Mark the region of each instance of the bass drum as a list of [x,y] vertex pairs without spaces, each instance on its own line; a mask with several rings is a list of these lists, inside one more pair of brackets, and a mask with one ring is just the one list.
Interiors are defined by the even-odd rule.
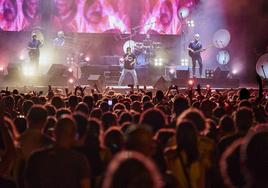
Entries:
[[256,70],[257,74],[263,78],[268,78],[268,53],[267,53],[263,55],[258,59],[256,66]]
[[141,68],[146,66],[150,63],[149,62],[146,58],[146,54],[142,53],[141,54],[137,56],[136,68]]

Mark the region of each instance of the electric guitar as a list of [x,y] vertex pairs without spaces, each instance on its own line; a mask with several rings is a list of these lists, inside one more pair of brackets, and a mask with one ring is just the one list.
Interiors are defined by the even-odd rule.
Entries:
[[30,57],[34,57],[39,56],[39,52],[40,54],[39,49],[40,48],[34,48],[28,47],[28,53]]
[[199,49],[201,50],[196,50],[196,51],[188,47],[188,49],[187,47],[188,53],[191,58],[195,57],[195,55],[201,52],[203,52],[212,47],[213,46],[215,45],[211,44],[209,45],[205,48]]

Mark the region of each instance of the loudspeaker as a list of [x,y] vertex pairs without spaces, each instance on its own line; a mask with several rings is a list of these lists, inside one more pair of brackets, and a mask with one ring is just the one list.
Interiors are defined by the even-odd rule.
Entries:
[[7,77],[5,77],[9,80],[17,80],[21,78],[21,71],[20,64],[14,63],[10,63],[9,65],[8,63],[7,70]]
[[188,66],[177,66],[176,69],[176,74],[177,78],[189,78],[190,77],[190,73],[189,68]]
[[221,79],[227,79],[227,77],[230,71],[226,70],[223,70],[219,67],[218,66],[214,72],[214,78],[218,80]]
[[166,90],[170,85],[170,81],[167,77],[161,76],[155,83],[153,87],[156,89],[162,90]]
[[87,83],[91,86],[93,86],[95,84],[99,87],[97,88],[102,88],[103,86],[104,80],[104,76],[100,75],[90,75],[87,80]]
[[68,69],[65,65],[61,64],[52,64],[48,72],[47,73],[47,80],[49,85],[66,85],[69,78],[67,77],[70,75],[67,75]]
[[56,76],[62,76],[65,72],[67,69],[67,67],[65,65],[61,64],[52,64],[47,74],[47,75],[51,77]]

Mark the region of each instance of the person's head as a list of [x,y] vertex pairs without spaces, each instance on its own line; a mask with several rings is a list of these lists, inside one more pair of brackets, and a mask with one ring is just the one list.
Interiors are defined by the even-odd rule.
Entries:
[[57,110],[56,113],[56,118],[58,119],[63,115],[71,115],[71,111],[69,109],[65,108],[61,108]]
[[247,135],[245,139],[245,143],[241,146],[241,152],[242,164],[245,164],[245,171],[244,171],[247,178],[246,177],[248,185],[253,184],[253,187],[267,187],[268,185],[268,180],[266,175],[268,170],[268,165],[267,167],[268,161],[268,130],[267,126],[261,126],[255,131],[257,132],[252,132]]
[[254,116],[252,110],[246,107],[242,107],[235,112],[234,117],[235,124],[239,132],[246,133],[253,124],[254,118]]
[[82,113],[77,112],[73,114],[73,117],[76,123],[77,127],[77,131],[78,137],[79,139],[83,138],[86,133],[88,127],[88,123],[87,116],[86,116]]
[[97,24],[98,23],[102,20],[103,16],[103,8],[101,3],[99,2],[101,1],[95,0],[86,0],[84,8],[84,15],[87,21],[93,24]]
[[195,34],[194,36],[194,40],[197,41],[201,40],[200,39],[200,35],[199,34]]
[[142,102],[143,104],[147,102],[151,102],[151,97],[147,95],[144,95],[142,98]]
[[10,22],[14,21],[17,15],[17,5],[16,0],[5,0],[3,4],[3,16],[6,21]]
[[183,112],[189,108],[189,104],[187,99],[183,97],[176,97],[173,104],[173,109],[174,113],[178,116]]
[[57,96],[56,96],[52,98],[51,104],[57,109],[65,107],[65,104],[61,97]]
[[60,38],[64,38],[64,32],[62,31],[58,31],[57,36]]
[[9,111],[14,109],[15,101],[13,97],[14,96],[7,96],[3,98],[3,104],[5,109]]
[[127,50],[127,54],[131,54],[131,50],[132,52],[131,47],[127,47],[126,52]]
[[40,11],[39,12],[40,8],[40,0],[24,0],[22,6],[23,13],[25,17],[29,20],[33,20],[33,19],[37,18],[38,15]]
[[116,114],[115,114],[111,112],[107,112],[103,114],[102,119],[102,126],[104,131],[105,131],[109,128],[115,126],[117,126],[117,118]]
[[33,105],[30,109],[28,113],[27,117],[29,128],[41,129],[40,130],[44,127],[44,126],[46,122],[47,118],[47,112],[45,108],[43,106],[39,105]]
[[162,111],[156,108],[152,108],[145,111],[141,114],[140,120],[140,124],[142,124],[146,125],[155,133],[160,129],[165,127],[167,125],[167,121],[166,116]]
[[213,116],[219,119],[225,115],[225,113],[226,113],[224,108],[222,107],[216,107],[213,111]]
[[146,111],[147,109],[154,108],[154,104],[151,102],[145,102],[143,105],[143,111]]
[[48,113],[48,116],[55,116],[56,114],[56,108],[50,104],[46,104],[48,105],[45,105],[45,107]]
[[33,102],[29,100],[25,100],[22,105],[22,110],[24,115],[26,116],[28,113],[29,109],[33,106]]
[[19,116],[15,118],[14,121],[15,126],[18,133],[21,134],[27,129],[27,121],[25,117],[23,116]]
[[149,156],[149,157],[153,155],[155,151],[155,144],[153,141],[153,135],[150,131],[145,128],[136,128],[128,133],[126,139],[125,148],[128,150],[137,151],[144,154],[144,155]]
[[57,120],[56,118],[52,116],[48,116],[47,119],[47,121],[44,127],[43,133],[50,136],[50,137],[54,138],[55,136],[55,129],[57,121]]
[[250,97],[250,93],[248,89],[244,88],[242,88],[241,90],[240,88],[239,95],[239,99],[241,100],[245,99],[249,99]]
[[94,106],[94,100],[92,96],[88,95],[86,96],[84,96],[83,101],[83,102],[87,104],[90,112],[91,112]]
[[74,119],[69,115],[65,115],[60,118],[59,119],[56,125],[55,135],[56,137],[56,146],[65,148],[69,148],[73,146],[75,140],[76,130],[76,124]]
[[228,115],[224,115],[220,120],[219,124],[220,126],[220,131],[222,131],[224,133],[231,133],[235,131],[235,127],[233,119],[229,116]]
[[76,4],[75,0],[54,0],[55,2],[55,9],[56,15],[60,16],[64,16],[67,15],[74,10],[76,10]]
[[90,118],[95,118],[99,120],[101,120],[102,114],[103,114],[101,110],[102,109],[96,108],[95,108],[91,111],[90,116]]
[[83,102],[81,102],[76,106],[75,110],[76,112],[80,112],[86,115],[87,117],[89,114],[89,109],[87,104]]
[[104,145],[108,148],[109,148],[112,153],[112,154],[116,154],[117,152],[121,151],[122,147],[123,147],[124,137],[123,133],[117,128],[113,127],[109,129],[105,132],[104,139]]
[[213,102],[207,99],[206,99],[202,101],[200,107],[200,109],[207,118],[212,117],[213,111],[213,110],[216,106],[217,105]]
[[182,120],[184,121],[180,121],[177,125],[176,132],[176,137],[177,147],[178,151],[183,151],[186,153],[187,157],[187,161],[188,165],[197,160],[198,160],[199,156],[198,148],[197,143],[197,132],[195,127],[192,122],[191,122],[188,120]]
[[185,120],[191,121],[199,133],[200,132],[201,132],[205,130],[206,128],[205,118],[203,114],[200,110],[192,108],[189,109],[185,111],[179,116],[177,120],[177,124],[179,124],[180,121]]
[[74,110],[78,103],[78,97],[74,95],[73,95],[69,97],[68,102],[69,106],[71,110]]
[[141,112],[142,110],[142,106],[140,102],[138,101],[134,101],[131,105],[131,109],[137,112]]
[[108,167],[104,180],[102,188],[119,188],[123,187],[130,188],[137,188],[135,187],[144,188],[159,188],[163,186],[162,179],[160,174],[157,168],[153,162],[148,158],[140,153],[131,151],[123,151],[116,155]]
[[103,100],[100,104],[100,108],[103,113],[108,112],[110,107],[109,106],[108,102],[104,101]]
[[162,90],[158,90],[156,93],[156,96],[157,102],[161,102],[164,98],[164,94]]
[[160,9],[160,21],[163,26],[167,26],[170,25],[170,24],[172,20],[174,15],[173,14],[173,9],[171,1],[167,0],[166,0],[164,1],[163,1],[161,6]]
[[120,125],[122,125],[127,122],[132,122],[133,120],[133,118],[131,114],[127,112],[123,112],[123,114],[122,112],[119,118],[119,121],[118,121]]
[[164,149],[167,145],[169,141],[175,134],[175,133],[174,129],[169,129],[163,128],[161,129],[157,132],[155,136],[157,141],[161,144]]

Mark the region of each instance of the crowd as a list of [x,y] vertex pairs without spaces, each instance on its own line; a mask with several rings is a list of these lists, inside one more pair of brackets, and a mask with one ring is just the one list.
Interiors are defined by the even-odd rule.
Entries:
[[127,93],[117,93],[110,88],[102,92],[96,87],[89,92],[86,88],[76,87],[74,92],[60,91],[49,87],[48,92],[44,94],[35,92],[21,93],[16,89],[12,91],[5,90],[1,91],[0,99],[1,103],[0,114],[0,188],[7,188],[97,188],[213,188],[240,187],[263,188],[268,187],[268,180],[266,176],[268,169],[268,128],[265,124],[268,118],[268,105],[265,92],[262,87],[262,81],[258,77],[259,90],[247,89],[211,90],[210,88],[192,87],[185,90],[181,90],[173,86],[166,91],[150,91],[131,87]]

